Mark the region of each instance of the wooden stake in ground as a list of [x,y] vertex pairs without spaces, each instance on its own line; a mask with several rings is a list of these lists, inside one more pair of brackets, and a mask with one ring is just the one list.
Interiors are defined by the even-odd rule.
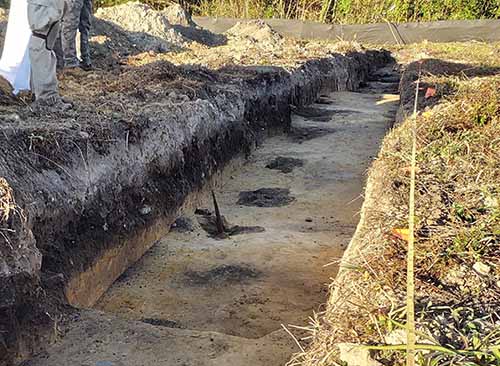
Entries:
[[414,273],[415,239],[415,189],[416,167],[416,147],[417,125],[418,94],[419,92],[421,72],[421,62],[419,62],[418,78],[416,84],[415,100],[412,121],[412,144],[410,182],[409,213],[409,231],[408,242],[407,265],[407,366],[415,366],[415,346],[416,342],[415,329],[415,312],[414,308],[415,300]]
[[218,233],[218,235],[222,236],[225,235],[226,229],[224,225],[224,223],[222,219],[214,190],[211,191],[212,195],[213,201],[216,218],[216,225]]

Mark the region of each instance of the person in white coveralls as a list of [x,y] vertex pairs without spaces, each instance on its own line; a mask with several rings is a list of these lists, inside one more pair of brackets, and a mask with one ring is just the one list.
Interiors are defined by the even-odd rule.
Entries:
[[23,90],[30,90],[30,66],[28,44],[31,36],[31,32],[28,21],[27,10],[27,0],[15,0],[10,2],[9,20],[7,28],[3,51],[0,61],[0,75],[4,77],[13,87],[15,95]]
[[69,109],[71,105],[63,101],[59,94],[56,72],[56,56],[53,50],[57,39],[59,35],[60,23],[64,13],[65,5],[65,0],[16,0],[11,2],[5,45],[0,64],[0,74],[6,78],[13,86],[15,92],[31,88],[35,96],[35,107],[47,107],[65,110]]

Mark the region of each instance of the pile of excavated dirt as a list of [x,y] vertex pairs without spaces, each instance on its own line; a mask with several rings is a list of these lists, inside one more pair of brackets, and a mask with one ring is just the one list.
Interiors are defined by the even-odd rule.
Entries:
[[262,47],[259,42],[249,41],[228,40],[227,44],[216,47],[208,47],[193,43],[187,50],[180,52],[174,52],[155,55],[149,54],[142,54],[127,60],[132,65],[142,65],[159,59],[166,60],[178,65],[200,65],[212,69],[218,69],[230,67],[253,66],[280,67],[291,71],[308,60],[326,58],[341,54],[345,55],[349,54],[353,55],[364,53],[364,49],[355,43],[344,44],[339,49],[337,42],[319,41],[303,41],[284,38],[281,44],[268,48]]
[[[215,69],[235,65],[268,65],[293,68],[309,59],[327,57],[338,53],[343,54],[365,51],[360,45],[354,42],[302,41],[284,38],[266,23],[256,20],[240,22],[223,34],[215,34],[196,25],[188,14],[180,5],[174,4],[162,11],[157,11],[144,4],[134,2],[116,6],[99,9],[96,14],[91,32],[91,51],[94,64],[101,69],[115,69],[124,64],[138,66],[160,60],[166,60],[178,65],[185,64],[194,64]],[[0,10],[0,30],[7,25],[8,12]]]
[[197,26],[192,20],[190,15],[178,4],[171,5],[162,11],[157,11],[144,4],[133,2],[117,6],[99,9],[95,15],[92,32],[92,49],[93,57],[99,67],[112,66],[123,62],[124,58],[145,52],[160,53],[175,53],[192,48],[202,48],[218,46],[226,43],[226,36],[212,33]]
[[165,16],[168,21],[171,25],[192,26],[197,26],[192,19],[190,14],[179,4],[173,4],[165,9],[160,12],[160,13]]
[[[310,59],[328,57],[338,53],[343,54],[365,51],[358,44],[350,42],[304,41],[284,38],[267,24],[257,20],[238,23],[224,34],[216,34],[196,26],[187,12],[179,5],[173,5],[162,11],[157,11],[144,4],[133,2],[117,6],[98,9],[93,24],[91,42],[91,51],[94,64],[101,69],[115,69],[124,64],[139,66],[161,60],[166,60],[178,65],[185,64],[194,64],[215,69],[236,65],[255,65],[278,66],[291,69]],[[7,16],[0,13],[0,26],[7,21]]]
[[91,51],[92,61],[98,68],[112,68],[121,63],[124,58],[142,53],[146,50],[139,44],[134,43],[130,38],[128,33],[112,23],[98,18],[94,18],[93,25],[91,31]]
[[167,16],[150,8],[149,6],[136,2],[132,2],[117,6],[99,9],[95,15],[99,19],[111,22],[127,32],[129,39],[143,49],[147,51],[166,52],[184,47],[188,42],[181,34],[175,31],[169,22]]
[[249,44],[257,44],[261,47],[266,49],[279,47],[283,42],[283,37],[262,20],[251,20],[253,21],[239,22],[227,31],[226,34],[230,42]]

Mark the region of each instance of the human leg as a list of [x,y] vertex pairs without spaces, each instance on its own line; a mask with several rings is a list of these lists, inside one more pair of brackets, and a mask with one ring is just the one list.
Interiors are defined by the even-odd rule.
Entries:
[[80,39],[81,63],[82,67],[90,68],[92,63],[91,61],[89,41],[90,35],[91,26],[92,8],[92,0],[83,0],[83,4],[80,19],[79,29],[80,33]]
[[77,57],[76,42],[77,31],[78,31],[80,21],[80,17],[83,5],[83,0],[68,0],[68,8],[63,18],[62,33],[62,46],[64,54],[65,67],[71,68],[80,65]]

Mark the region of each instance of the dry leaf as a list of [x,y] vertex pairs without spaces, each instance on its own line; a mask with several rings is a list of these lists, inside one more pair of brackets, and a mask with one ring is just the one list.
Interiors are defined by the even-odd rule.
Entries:
[[397,228],[391,230],[392,235],[400,239],[407,241],[409,240],[409,229],[403,228],[405,229],[397,229]]
[[432,87],[428,87],[425,94],[425,98],[427,99],[435,96],[436,94],[436,88]]
[[[400,168],[400,171],[406,175],[408,175],[408,177],[411,173],[411,166],[408,166]],[[415,173],[417,174],[421,172],[421,170],[417,165],[415,168]]]

